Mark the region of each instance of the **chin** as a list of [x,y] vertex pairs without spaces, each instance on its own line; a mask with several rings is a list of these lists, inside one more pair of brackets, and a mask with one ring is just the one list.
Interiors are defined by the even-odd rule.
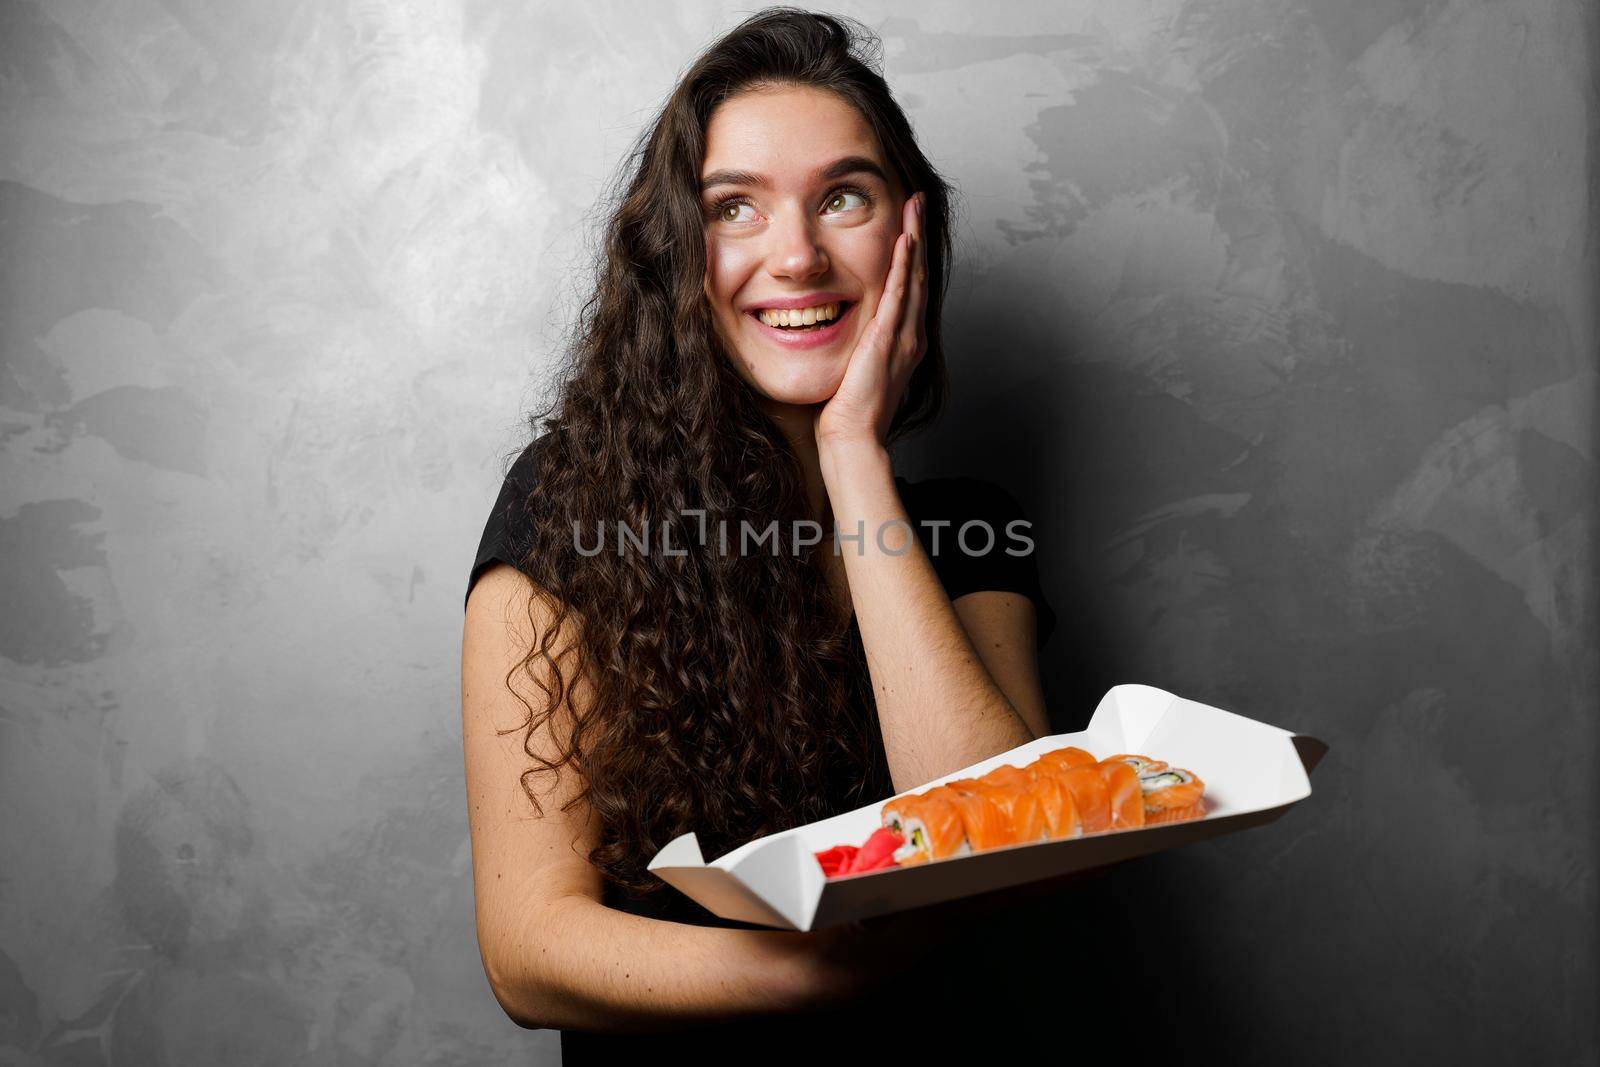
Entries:
[[800,406],[824,403],[833,397],[842,381],[844,366],[826,366],[800,367],[760,367],[754,377],[756,386],[766,397],[778,403]]

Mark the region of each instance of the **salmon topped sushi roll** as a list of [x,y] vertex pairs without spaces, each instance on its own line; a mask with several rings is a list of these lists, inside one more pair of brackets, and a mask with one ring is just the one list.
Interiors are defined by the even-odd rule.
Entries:
[[1081,836],[1083,830],[1073,793],[1057,775],[1043,774],[1031,778],[1029,789],[1038,800],[1045,823],[1047,837],[1051,840]]
[[1032,779],[1032,775],[1019,767],[1003,764],[981,776],[978,780],[995,785],[1007,787],[1025,787]]
[[967,854],[971,851],[961,813],[948,796],[931,790],[929,793],[910,797],[896,809],[901,819],[901,831],[906,843],[894,853],[895,863],[903,865]]
[[971,791],[955,787],[952,782],[950,802],[958,809],[964,827],[966,840],[973,852],[1017,843],[1016,833],[1009,818],[997,802],[980,789]]
[[1145,803],[1140,778],[1129,763],[1118,760],[1109,760],[1096,765],[1107,788],[1112,830],[1140,827],[1145,824]]
[[928,798],[941,799],[948,802],[953,802],[959,794],[949,782],[930,788],[921,795]]
[[1199,818],[1205,814],[1204,783],[1199,777],[1186,769],[1169,767],[1159,772],[1141,777],[1140,782],[1147,824],[1155,824]]
[[1093,756],[1085,750],[1072,746],[1065,747],[1044,753],[1028,767],[1036,773],[1040,771],[1050,772],[1060,769],[1068,769],[1080,766],[1092,766],[1097,762]]
[[894,798],[886,802],[881,810],[881,822],[883,826],[896,832],[909,841],[909,834],[905,825],[911,813],[923,800],[931,798],[942,798],[948,800],[949,787],[941,785],[920,793],[906,794]]
[[918,794],[906,794],[893,798],[885,803],[881,810],[881,825],[906,837],[904,826],[908,814],[920,799]]
[[1001,810],[1010,828],[1011,843],[1031,843],[1047,839],[1045,817],[1038,797],[1028,788],[1029,782],[1004,784],[985,778],[950,784],[965,791],[986,796]]
[[1097,764],[1076,766],[1059,772],[1057,776],[1072,795],[1081,824],[1083,834],[1097,833],[1111,828],[1112,818],[1109,790]]
[[1115,761],[1124,762],[1131,766],[1139,777],[1165,770],[1169,766],[1166,762],[1153,759],[1147,756],[1123,753],[1111,756],[1102,761],[1107,763]]
[[976,777],[959,778],[884,802],[881,812],[882,826],[904,839],[892,858],[899,865],[927,862],[1017,844],[1031,844],[1204,817],[1207,811],[1202,780],[1192,772],[1140,754],[1120,753],[1100,761],[1081,748],[1068,746],[1045,753],[1022,768],[1004,763]]
[[1163,810],[1152,813],[1147,813],[1145,825],[1151,826],[1203,818],[1207,814],[1206,803],[1203,798],[1188,806]]

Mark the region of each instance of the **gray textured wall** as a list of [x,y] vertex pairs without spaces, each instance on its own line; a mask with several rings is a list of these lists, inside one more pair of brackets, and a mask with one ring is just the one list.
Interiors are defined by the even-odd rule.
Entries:
[[[967,196],[950,320],[957,401],[942,429],[903,455],[906,472],[983,472],[1013,487],[1040,524],[1043,574],[1065,620],[1045,666],[1058,727],[1075,728],[1108,683],[1147,681],[1331,741],[1311,802],[1274,827],[1116,871],[1055,919],[1069,936],[1099,926],[1198,975],[1144,1029],[1253,1062],[1397,1060],[1425,1052],[1477,1063],[1542,1052],[1575,1063],[1595,1048],[1595,433],[1594,14],[1581,0],[847,4],[884,34],[889,74],[934,158]],[[0,294],[0,1060],[11,1063],[554,1063],[555,1034],[518,1032],[489,998],[473,942],[455,688],[462,579],[522,412],[541,387],[580,282],[594,198],[632,135],[692,53],[749,5],[560,4],[9,1],[0,5],[3,277]]]

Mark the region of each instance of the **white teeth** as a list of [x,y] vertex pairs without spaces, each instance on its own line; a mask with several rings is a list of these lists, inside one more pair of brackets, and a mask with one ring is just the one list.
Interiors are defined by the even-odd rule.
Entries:
[[761,321],[770,326],[795,327],[829,321],[837,317],[839,312],[839,302],[834,302],[802,309],[761,309],[758,314]]

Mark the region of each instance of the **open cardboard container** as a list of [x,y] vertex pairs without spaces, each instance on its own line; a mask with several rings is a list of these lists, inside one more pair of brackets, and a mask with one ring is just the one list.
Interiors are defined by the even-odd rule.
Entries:
[[651,861],[647,869],[722,918],[786,929],[805,931],[1058,877],[1271,822],[1311,793],[1308,775],[1327,749],[1320,741],[1147,686],[1118,684],[1104,695],[1084,732],[1045,736],[907,791],[913,793],[959,778],[979,776],[1002,764],[1024,766],[1048,751],[1074,744],[1100,758],[1119,753],[1141,753],[1193,771],[1206,783],[1207,815],[1197,820],[998,848],[953,858],[826,879],[814,853],[842,844],[860,845],[880,824],[885,798],[852,811],[753,840],[707,863],[693,831],[673,839]]

